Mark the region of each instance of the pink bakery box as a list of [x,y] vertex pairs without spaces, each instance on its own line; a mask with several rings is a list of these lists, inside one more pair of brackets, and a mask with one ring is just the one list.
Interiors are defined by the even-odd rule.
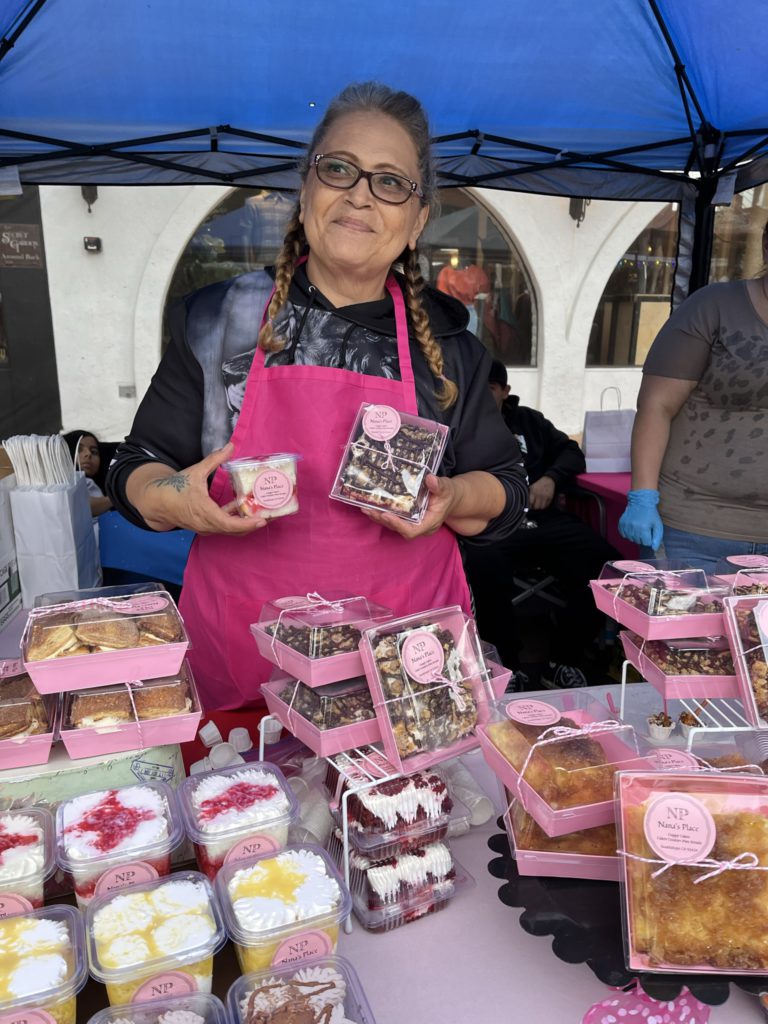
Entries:
[[[458,756],[478,746],[478,724],[487,721],[494,698],[489,672],[484,660],[474,621],[456,605],[427,611],[386,622],[365,631],[360,643],[360,651],[374,702],[385,754],[398,770],[407,773],[425,769],[446,759]],[[423,715],[420,707],[421,695],[443,689],[446,693],[444,706],[457,716],[466,713],[466,720],[456,728],[464,733],[448,743],[441,743],[440,723],[450,719],[445,714],[436,719],[432,709],[425,708]],[[385,692],[376,658],[376,647],[388,637],[394,637],[402,695],[392,696]],[[423,739],[422,748],[401,754],[394,730],[400,724],[396,708],[402,704],[418,719]],[[450,680],[446,673],[459,671],[458,678]],[[466,697],[471,697],[475,709],[467,705]],[[447,660],[444,642],[451,648]],[[438,631],[444,635],[444,641],[437,636]],[[448,707],[451,700],[456,708]]]
[[[724,633],[722,601],[728,593],[728,585],[708,576],[701,569],[677,568],[678,563],[621,560],[606,563],[598,579],[589,582],[595,602],[600,610],[645,639],[672,639],[696,636],[716,636]],[[702,612],[679,611],[669,614],[659,610],[668,607],[689,608],[702,601],[719,609]],[[645,606],[641,608],[629,600],[636,592],[638,601]]]
[[510,845],[510,850],[516,861],[518,873],[522,876],[575,878],[601,881],[618,882],[621,876],[621,862],[618,856],[586,854],[578,852],[535,850],[521,847],[518,843],[519,828],[515,829],[515,810],[518,805],[515,801],[506,811],[503,818]]
[[[643,649],[642,638],[634,637],[627,631],[621,631],[620,636],[626,658],[657,691],[666,699],[705,698],[734,698],[739,696],[739,687],[736,675],[705,675],[699,674],[677,675],[666,675]],[[701,642],[718,640],[723,638],[701,638]],[[641,640],[639,647],[635,640]]]
[[[768,663],[768,596],[762,598],[753,596],[734,596],[725,599],[725,618],[726,632],[730,642],[740,695],[746,716],[753,728],[764,729],[768,728],[768,709],[762,716],[757,704],[755,690],[750,674],[751,666],[749,662],[753,659],[755,663]],[[743,635],[743,623],[739,623],[739,613],[747,614],[746,622],[747,628],[752,635],[748,638]]]
[[[616,789],[618,850],[622,864],[621,898],[625,961],[631,971],[719,975],[766,975],[768,966],[764,935],[768,927],[768,906],[762,894],[766,860],[765,842],[753,842],[766,833],[754,827],[754,819],[768,814],[768,779],[762,776],[680,771],[672,773],[621,772],[617,777]],[[687,926],[707,958],[707,963],[691,958],[686,963],[677,933],[671,940],[673,958],[664,959],[664,945],[647,932],[656,924],[669,924],[669,913],[683,912],[686,897],[691,900]],[[717,815],[745,815],[747,829],[732,828],[718,845]],[[640,947],[634,914],[642,907],[645,918],[645,945],[656,949],[655,955]],[[748,920],[743,949],[738,949],[740,917]],[[719,907],[733,910],[729,920],[723,921]],[[689,879],[676,887],[676,876],[684,871]],[[751,968],[735,965],[743,962],[758,964],[761,957],[764,962]],[[739,835],[746,837],[744,847],[734,845]],[[731,935],[722,936],[723,925],[730,925]],[[748,882],[755,869],[761,881]],[[764,916],[763,928],[755,919],[756,913]],[[729,877],[737,868],[738,884]],[[642,808],[642,820],[634,813]],[[737,886],[744,894],[734,896]]]
[[[546,833],[551,837],[557,837],[571,832],[609,824],[615,820],[615,807],[612,788],[606,787],[605,798],[595,802],[555,808],[520,774],[492,739],[498,727],[516,720],[541,729],[534,743],[528,742],[523,733],[512,726],[513,738],[515,733],[521,738],[520,755],[525,751],[521,769],[525,769],[532,751],[544,741],[565,743],[585,736],[599,744],[613,773],[628,770],[651,770],[655,766],[651,758],[640,755],[633,727],[617,720],[606,708],[584,691],[554,693],[535,698],[519,695],[493,705],[491,722],[479,725],[477,730],[484,759],[494,773]],[[583,768],[563,769],[563,773],[578,791],[581,771],[593,771],[602,765],[584,765]],[[571,735],[559,736],[553,730],[563,728],[559,723],[564,716],[574,724],[565,727]]]
[[[172,596],[157,583],[147,583],[67,592],[37,597],[35,608],[31,611],[22,637],[21,648],[25,667],[40,694],[55,693],[135,680],[160,678],[178,674],[190,643]],[[127,618],[137,628],[140,621],[147,624],[146,635],[154,622],[157,629],[170,627],[180,640],[154,642],[149,645],[71,655],[51,656],[37,660],[31,657],[37,637],[45,637],[47,631],[64,626],[76,627],[87,625],[81,615],[100,613],[97,621],[119,623]]]
[[[290,676],[295,677],[311,687],[318,687],[363,675],[363,665],[357,644],[362,631],[391,617],[392,610],[362,597],[338,592],[327,592],[322,595],[310,594],[303,597],[285,597],[266,603],[262,609],[258,623],[251,624],[250,629],[262,656]],[[353,645],[353,649],[342,653],[326,655],[321,654],[329,642],[327,636],[334,627],[348,630],[347,642]],[[280,632],[286,637],[296,633],[302,642],[306,639],[306,654],[278,638]]]
[[[47,763],[55,734],[58,726],[59,702],[57,698],[48,696],[41,698],[48,721],[48,732],[0,739],[0,770],[24,768]],[[0,720],[12,706],[29,705],[35,698],[20,697],[4,698],[2,684],[27,675],[22,664],[18,659],[0,660]]]
[[282,700],[280,694],[292,680],[288,677],[270,680],[262,685],[261,691],[270,713],[278,719],[286,729],[313,751],[319,757],[327,757],[354,748],[381,741],[381,734],[379,724],[375,716],[368,720],[329,729],[320,728]]
[[185,659],[179,673],[172,677],[125,684],[89,690],[88,697],[96,697],[103,692],[110,693],[126,688],[130,698],[138,689],[149,690],[176,685],[186,686],[190,705],[189,711],[155,718],[137,718],[133,721],[84,727],[70,725],[69,715],[77,694],[71,693],[62,695],[59,735],[71,759],[76,759],[122,753],[127,751],[146,749],[155,746],[188,742],[195,738],[202,714],[202,709],[190,666]]

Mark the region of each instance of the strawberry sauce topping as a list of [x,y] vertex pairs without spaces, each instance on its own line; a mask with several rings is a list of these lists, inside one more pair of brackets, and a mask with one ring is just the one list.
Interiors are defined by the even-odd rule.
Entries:
[[32,835],[21,835],[17,833],[8,832],[4,825],[0,822],[0,863],[2,863],[5,852],[12,848],[36,845],[39,841],[39,837]]
[[107,853],[116,848],[130,836],[134,834],[140,824],[156,818],[155,811],[124,806],[120,801],[118,791],[112,790],[77,822],[65,829],[65,833],[96,833],[95,837],[90,840],[95,848],[102,853]]
[[258,802],[270,799],[277,795],[279,791],[278,787],[274,785],[261,785],[244,782],[238,782],[216,797],[201,801],[198,819],[202,822],[208,822],[231,810],[245,811]]

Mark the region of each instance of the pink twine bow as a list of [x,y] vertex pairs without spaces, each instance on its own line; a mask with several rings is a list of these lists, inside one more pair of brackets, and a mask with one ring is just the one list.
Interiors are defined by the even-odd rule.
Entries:
[[760,865],[758,857],[754,853],[746,851],[731,860],[721,861],[711,858],[706,858],[700,861],[686,862],[666,861],[659,858],[650,858],[618,849],[617,854],[625,858],[649,864],[662,865],[650,875],[654,880],[673,867],[701,868],[712,869],[694,879],[694,884],[698,884],[709,879],[731,870],[750,870],[767,871],[768,867]]
[[279,652],[276,648],[283,618],[287,614],[294,614],[298,612],[311,610],[320,607],[326,607],[340,614],[342,613],[344,604],[360,599],[357,597],[341,598],[334,601],[329,601],[317,592],[310,592],[305,595],[306,604],[301,603],[281,609],[274,626],[270,647],[278,667],[283,667]]
[[394,461],[394,452],[388,440],[384,440],[384,448],[387,455],[387,458],[385,462],[385,469],[389,469],[395,472],[396,468]]
[[649,996],[635,983],[634,987],[628,991],[615,993],[589,1008],[582,1019],[582,1024],[621,1024],[635,1020],[639,1024],[707,1024],[712,1008],[700,1002],[685,987],[677,999],[666,1001],[658,1001]]

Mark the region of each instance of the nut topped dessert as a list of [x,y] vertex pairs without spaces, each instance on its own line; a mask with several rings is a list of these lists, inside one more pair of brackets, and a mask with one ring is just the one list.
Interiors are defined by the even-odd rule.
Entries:
[[615,594],[620,599],[648,615],[657,616],[668,616],[723,613],[722,601],[727,592],[725,587],[714,589],[681,585],[673,587],[663,580],[641,582],[637,580],[624,580],[620,582],[606,584],[604,589]]
[[655,665],[667,676],[686,675],[733,675],[735,671],[730,650],[725,637],[700,638],[687,640],[647,641],[630,633],[630,638]]
[[309,626],[293,624],[289,620],[268,625],[266,629],[273,637],[305,656],[311,658],[323,658],[357,651],[362,630],[351,624],[342,624],[326,626]]
[[292,680],[284,686],[280,693],[280,699],[294,711],[322,730],[333,729],[373,719],[375,715],[372,699],[365,676],[358,678],[313,689],[298,680]]

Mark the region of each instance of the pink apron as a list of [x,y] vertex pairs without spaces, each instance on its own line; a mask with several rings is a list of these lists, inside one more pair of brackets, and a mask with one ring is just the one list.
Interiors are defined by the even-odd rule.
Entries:
[[[247,536],[211,535],[195,538],[185,574],[181,608],[191,641],[190,659],[206,710],[237,708],[259,700],[260,684],[268,679],[274,666],[260,657],[248,625],[257,621],[264,602],[278,597],[339,590],[373,599],[401,615],[456,603],[469,610],[469,594],[455,535],[445,526],[432,535],[409,541],[371,521],[361,510],[328,498],[351,426],[362,402],[388,405],[405,412],[418,414],[403,294],[393,277],[386,282],[394,304],[401,381],[396,381],[338,368],[296,365],[265,366],[265,352],[257,347],[247,381],[242,409],[233,434],[234,458],[280,451],[301,453],[304,459],[298,464],[299,514],[271,521],[265,528]],[[219,467],[211,484],[211,497],[222,506],[234,498],[227,472]]]

